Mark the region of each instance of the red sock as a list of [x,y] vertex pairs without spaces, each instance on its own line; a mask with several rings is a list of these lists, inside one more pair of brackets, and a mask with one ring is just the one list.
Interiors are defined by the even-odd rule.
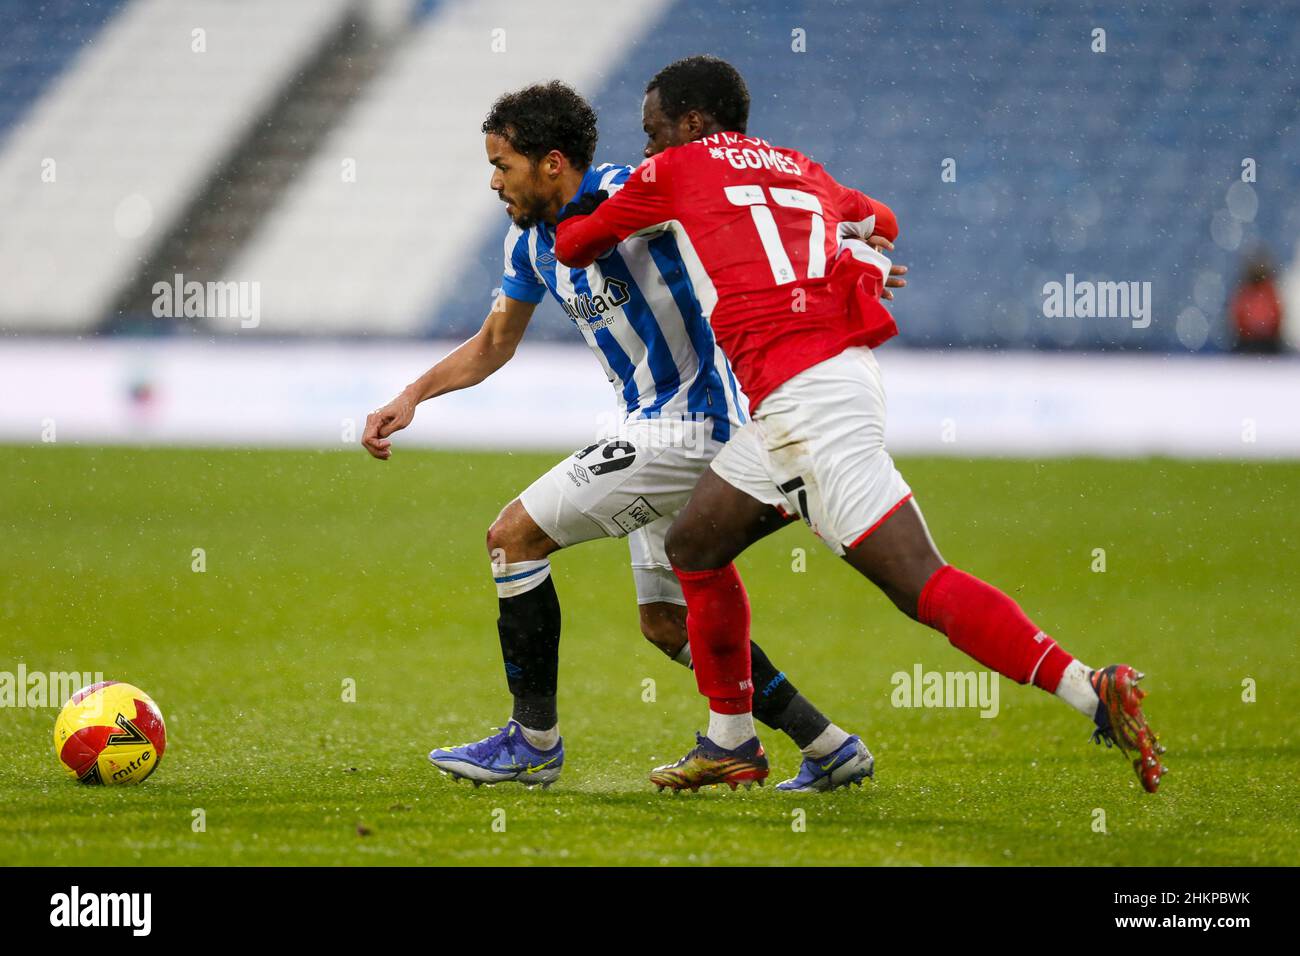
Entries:
[[1016,602],[996,588],[950,565],[944,565],[926,582],[919,600],[918,617],[921,622],[945,634],[953,645],[982,664],[1021,684],[1031,682],[1049,692],[1055,692],[1064,670],[1074,659],[1027,617]]
[[685,571],[674,568],[687,602],[687,630],[698,688],[710,700],[710,709],[721,714],[744,714],[752,709],[752,685],[749,629],[750,609],[746,591],[733,563],[723,568],[703,571]]

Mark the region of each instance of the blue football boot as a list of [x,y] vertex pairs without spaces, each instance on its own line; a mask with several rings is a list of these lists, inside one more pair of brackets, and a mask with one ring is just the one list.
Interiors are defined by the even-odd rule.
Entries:
[[526,786],[540,785],[547,787],[558,779],[563,765],[564,755],[562,738],[550,751],[540,751],[532,747],[525,738],[520,725],[513,718],[499,732],[480,741],[453,747],[436,749],[428,755],[433,766],[457,779],[469,779],[476,787],[484,783],[492,784],[509,781],[516,781]]
[[805,793],[828,791],[855,783],[860,787],[865,779],[872,778],[874,770],[874,759],[867,747],[858,736],[852,734],[836,752],[819,759],[805,756],[798,775],[777,785],[777,791]]

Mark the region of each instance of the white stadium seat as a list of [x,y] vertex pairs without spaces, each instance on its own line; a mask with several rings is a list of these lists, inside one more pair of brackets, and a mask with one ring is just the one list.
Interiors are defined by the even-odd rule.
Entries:
[[[259,116],[348,13],[350,0],[278,0],[274,3],[244,3],[227,0],[137,0],[113,18],[0,146],[0,262],[5,262],[5,281],[0,284],[0,328],[78,331],[96,327],[137,268]],[[41,174],[52,167],[54,181],[44,181]],[[194,49],[201,36],[204,52]]]

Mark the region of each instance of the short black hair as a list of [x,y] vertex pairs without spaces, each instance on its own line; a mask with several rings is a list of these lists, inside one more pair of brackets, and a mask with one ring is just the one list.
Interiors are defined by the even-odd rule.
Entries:
[[577,170],[585,170],[592,163],[597,139],[597,117],[589,103],[571,87],[559,80],[541,84],[535,84],[501,96],[496,100],[482,125],[482,132],[500,135],[518,152],[535,164],[553,149],[561,152]]
[[664,114],[674,122],[692,109],[709,115],[727,131],[746,132],[751,96],[738,70],[726,61],[710,55],[698,55],[679,60],[663,68],[651,79],[646,88],[646,95],[657,88]]

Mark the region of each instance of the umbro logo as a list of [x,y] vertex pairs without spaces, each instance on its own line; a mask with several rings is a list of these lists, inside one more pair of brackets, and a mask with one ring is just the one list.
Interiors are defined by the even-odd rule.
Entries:
[[551,263],[556,261],[555,256],[551,253],[545,252],[537,255],[537,263],[540,265],[548,265]]

